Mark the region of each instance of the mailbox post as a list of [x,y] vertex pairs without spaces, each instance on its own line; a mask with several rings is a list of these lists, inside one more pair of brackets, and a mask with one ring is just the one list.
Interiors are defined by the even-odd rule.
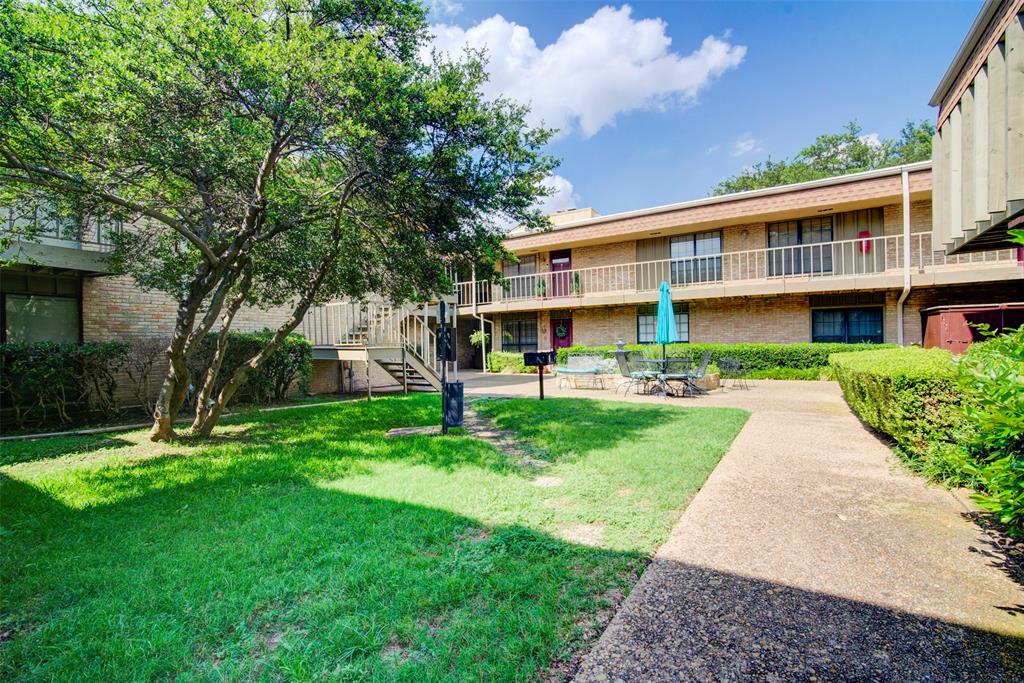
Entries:
[[524,352],[524,364],[529,367],[537,367],[537,371],[539,379],[539,400],[544,400],[544,367],[548,365],[554,365],[557,361],[557,356],[555,351],[545,351],[541,352]]
[[447,366],[449,362],[456,362],[457,358],[455,337],[453,328],[449,323],[449,309],[445,301],[440,301],[438,314],[439,324],[437,331],[437,347],[438,359],[441,364],[442,430],[442,434],[447,434],[449,427],[462,427],[464,422],[464,394],[462,382],[448,382]]

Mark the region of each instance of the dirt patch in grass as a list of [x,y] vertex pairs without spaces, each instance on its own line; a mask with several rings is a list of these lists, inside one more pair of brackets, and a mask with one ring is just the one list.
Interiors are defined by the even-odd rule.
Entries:
[[559,537],[569,542],[592,547],[599,547],[603,538],[607,523],[603,521],[595,523],[574,525],[566,528],[559,533]]
[[531,482],[532,485],[543,488],[548,488],[561,486],[564,484],[564,480],[560,477],[552,476],[541,476],[534,478]]

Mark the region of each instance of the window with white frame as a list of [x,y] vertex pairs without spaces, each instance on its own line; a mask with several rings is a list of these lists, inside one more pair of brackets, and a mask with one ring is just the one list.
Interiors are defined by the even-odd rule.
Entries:
[[[656,339],[657,311],[657,305],[638,306],[637,313],[637,341],[642,344],[655,343]],[[684,303],[673,303],[674,315],[678,340],[683,343],[689,342],[688,305]]]

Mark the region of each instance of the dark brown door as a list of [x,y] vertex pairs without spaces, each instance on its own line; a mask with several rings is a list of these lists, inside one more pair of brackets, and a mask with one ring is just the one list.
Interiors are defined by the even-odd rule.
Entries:
[[563,297],[569,295],[570,287],[570,271],[572,267],[571,262],[571,250],[552,251],[550,255],[551,258],[552,284],[550,296],[555,297]]
[[553,351],[563,347],[568,347],[572,345],[572,321],[570,317],[567,319],[551,319],[551,347]]

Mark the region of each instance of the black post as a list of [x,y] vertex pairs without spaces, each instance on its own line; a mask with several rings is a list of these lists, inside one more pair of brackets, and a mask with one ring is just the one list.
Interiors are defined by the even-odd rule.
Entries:
[[544,367],[546,367],[542,365],[537,368],[539,379],[539,400],[544,400],[544,383],[543,379],[544,375]]

